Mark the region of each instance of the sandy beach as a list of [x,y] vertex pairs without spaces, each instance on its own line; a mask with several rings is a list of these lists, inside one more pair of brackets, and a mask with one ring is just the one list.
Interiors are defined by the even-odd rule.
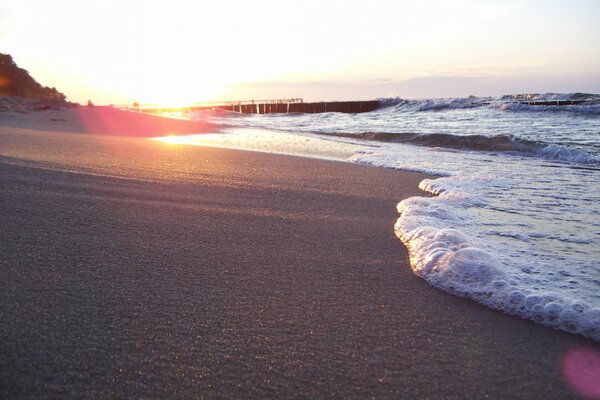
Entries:
[[560,363],[570,350],[598,347],[591,341],[495,311],[435,289],[412,273],[406,250],[393,234],[397,203],[404,198],[422,194],[417,186],[426,175],[338,162],[202,147],[175,146],[139,138],[169,134],[211,132],[212,126],[97,108],[0,115],[0,398],[280,398],[549,399],[578,398],[563,380]]

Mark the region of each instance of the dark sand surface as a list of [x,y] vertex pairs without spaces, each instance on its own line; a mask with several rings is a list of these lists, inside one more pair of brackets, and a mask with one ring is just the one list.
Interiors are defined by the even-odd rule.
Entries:
[[0,399],[62,398],[271,398],[550,399],[577,398],[561,379],[560,359],[570,348],[598,346],[588,340],[521,320],[436,290],[412,274],[405,249],[393,233],[397,203],[407,196],[420,195],[417,185],[423,175],[327,161],[208,148],[172,146],[145,140],[39,132],[0,127]]

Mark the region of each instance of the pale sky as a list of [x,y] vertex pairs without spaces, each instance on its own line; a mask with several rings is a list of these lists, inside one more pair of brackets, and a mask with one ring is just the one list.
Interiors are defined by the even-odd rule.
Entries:
[[97,104],[128,104],[132,102],[174,104],[211,100],[236,100],[299,97],[308,100],[348,100],[398,96],[406,98],[481,96],[526,92],[600,92],[600,1],[592,0],[424,0],[316,1],[256,0],[197,1],[73,0],[0,0],[0,52],[11,54],[19,66],[26,69],[43,85],[56,87],[72,101],[83,103],[90,99]]

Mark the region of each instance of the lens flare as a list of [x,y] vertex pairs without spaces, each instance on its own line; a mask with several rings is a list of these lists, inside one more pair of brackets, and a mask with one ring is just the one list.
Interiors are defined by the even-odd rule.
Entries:
[[569,350],[564,356],[561,364],[563,376],[568,385],[577,393],[582,396],[589,399],[600,399],[600,351],[589,348],[578,347]]

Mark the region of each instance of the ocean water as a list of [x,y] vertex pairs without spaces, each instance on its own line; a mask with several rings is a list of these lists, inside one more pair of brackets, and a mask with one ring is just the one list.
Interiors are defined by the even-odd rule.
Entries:
[[[414,273],[444,291],[472,299],[484,305],[552,327],[600,341],[600,96],[583,94],[548,94],[544,95],[511,95],[493,98],[469,98],[421,100],[383,99],[381,110],[362,114],[292,114],[246,115],[218,111],[190,113],[188,118],[209,120],[222,126],[220,134],[182,138],[182,142],[293,154],[368,164],[380,167],[427,172],[439,177],[421,181],[420,188],[434,195],[405,199],[398,204],[399,217],[395,225],[396,236],[408,247]],[[575,100],[584,102],[572,105],[530,105],[518,103],[527,100]]]

